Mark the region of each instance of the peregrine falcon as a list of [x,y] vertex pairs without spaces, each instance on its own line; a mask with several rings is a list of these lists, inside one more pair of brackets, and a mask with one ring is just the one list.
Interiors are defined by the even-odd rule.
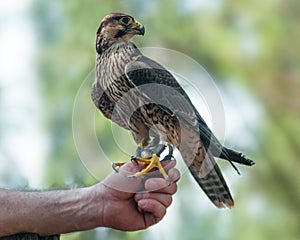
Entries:
[[215,157],[227,160],[234,166],[232,162],[238,163],[250,166],[255,163],[251,160],[246,158],[241,154],[222,145],[209,128],[192,103],[188,96],[171,73],[158,63],[143,55],[131,40],[134,35],[144,35],[145,29],[143,25],[127,14],[119,13],[112,13],[104,17],[98,29],[96,39],[96,79],[92,87],[92,99],[96,106],[106,117],[132,133],[134,139],[138,146],[136,154],[132,159],[147,164],[146,168],[132,176],[137,177],[145,174],[153,168],[158,168],[165,179],[170,180],[160,162],[160,155],[165,148],[169,146],[169,153],[166,157],[171,159],[173,147],[178,149],[194,178],[217,208],[232,207],[234,202],[227,185],[218,166],[215,161]]

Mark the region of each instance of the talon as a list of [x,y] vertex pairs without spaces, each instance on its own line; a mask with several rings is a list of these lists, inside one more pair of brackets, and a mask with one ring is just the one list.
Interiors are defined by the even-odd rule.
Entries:
[[163,145],[161,149],[155,154],[159,157],[160,157],[160,154],[166,149],[166,145]]
[[126,163],[112,163],[112,168],[117,174],[119,172],[119,168]]
[[161,161],[171,160],[175,160],[174,156],[169,154],[165,156]]
[[131,162],[135,162],[136,164],[137,166],[138,164],[138,162],[137,157],[133,156],[131,156]]
[[171,144],[168,144],[169,152],[169,154],[167,154],[173,156],[173,150],[174,150]]
[[119,171],[116,167],[114,163],[112,163],[112,168],[117,174]]

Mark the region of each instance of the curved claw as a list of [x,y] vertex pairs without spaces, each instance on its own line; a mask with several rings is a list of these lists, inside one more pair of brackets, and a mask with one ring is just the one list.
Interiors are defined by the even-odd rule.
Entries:
[[173,149],[174,150],[172,145],[170,144],[167,145],[169,149],[169,151],[168,155],[171,155],[172,157],[173,153]]
[[117,173],[119,173],[119,168],[126,163],[112,163],[112,169]]
[[137,166],[138,164],[138,162],[137,157],[133,156],[131,156],[131,162],[135,162],[136,164]]
[[159,144],[162,146],[161,149],[159,149],[156,153],[157,156],[160,157],[160,154],[165,150],[167,146],[165,145]]
[[116,169],[116,166],[113,162],[112,164],[112,168],[117,174],[119,171],[117,167]]
[[173,155],[169,155],[169,154],[165,156],[161,161],[161,162],[164,161],[171,160],[175,160],[174,156]]
[[168,149],[169,147],[169,152],[164,158],[162,161],[169,160],[175,160],[174,156],[173,155],[173,148],[171,144],[167,144]]

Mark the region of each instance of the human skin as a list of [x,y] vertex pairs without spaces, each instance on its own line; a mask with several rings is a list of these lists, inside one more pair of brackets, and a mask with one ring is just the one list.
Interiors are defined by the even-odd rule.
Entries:
[[175,161],[168,161],[164,163],[172,182],[169,186],[163,178],[157,178],[158,174],[153,173],[151,177],[146,180],[139,178],[128,178],[128,174],[134,173],[143,166],[130,161],[122,166],[119,173],[112,173],[99,183],[90,187],[66,190],[60,190],[41,192],[23,192],[0,189],[0,237],[14,234],[22,232],[30,232],[37,233],[41,235],[52,235],[92,229],[98,227],[107,227],[127,231],[132,231],[144,229],[160,221],[164,216],[172,201],[172,195],[177,191],[177,187],[176,183],[181,175],[175,167]]

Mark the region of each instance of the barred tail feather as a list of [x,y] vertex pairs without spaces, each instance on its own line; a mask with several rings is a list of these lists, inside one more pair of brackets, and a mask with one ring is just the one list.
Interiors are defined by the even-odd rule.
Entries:
[[199,162],[199,159],[196,157],[193,163],[189,166],[189,170],[190,170],[194,178],[206,194],[216,207],[220,208],[229,207],[229,208],[234,206],[234,201],[232,197],[229,189],[226,183],[218,166],[215,161],[213,155],[208,152],[203,163],[209,167],[204,167],[204,172],[199,170],[194,162],[195,162]]
[[181,154],[191,173],[196,181],[200,186],[206,194],[211,201],[219,208],[228,207],[233,207],[234,201],[231,195],[228,187],[217,164],[216,163],[213,155],[210,151],[205,148],[197,132],[185,127],[181,127],[181,141],[179,146],[177,146]]

